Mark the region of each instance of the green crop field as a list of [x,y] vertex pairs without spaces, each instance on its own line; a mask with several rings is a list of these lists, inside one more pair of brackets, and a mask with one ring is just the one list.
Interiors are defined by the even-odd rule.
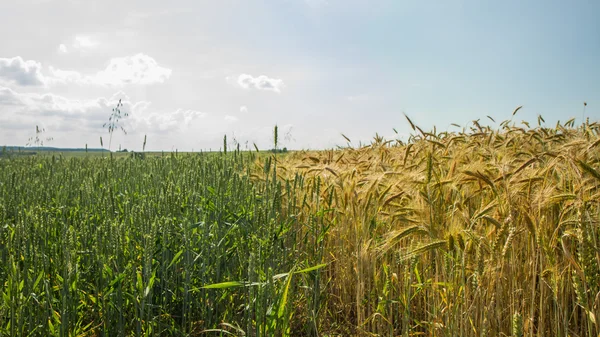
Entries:
[[297,151],[286,154],[231,151],[222,153],[168,153],[144,156],[76,156],[46,153],[28,156],[3,156],[0,160],[0,336],[503,336],[566,336],[597,337],[600,330],[600,125],[589,122],[576,128],[571,121],[553,127],[520,127],[505,121],[498,130],[478,125],[456,132],[425,132],[411,123],[414,133],[407,142],[375,138],[369,146],[325,151]]

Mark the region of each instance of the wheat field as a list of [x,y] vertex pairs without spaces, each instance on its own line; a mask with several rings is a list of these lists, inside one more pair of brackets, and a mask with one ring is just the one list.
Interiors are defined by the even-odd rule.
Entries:
[[286,154],[256,154],[237,150],[215,154],[172,154],[148,158],[66,158],[51,156],[0,159],[0,285],[0,334],[11,336],[202,336],[573,336],[598,337],[600,330],[600,124],[588,122],[576,127],[573,120],[549,128],[540,116],[536,127],[505,120],[496,130],[476,122],[455,132],[425,132],[409,120],[413,133],[407,141],[383,139],[377,135],[368,146],[349,146],[329,151],[297,151]]
[[600,313],[600,216],[599,125],[591,122],[575,129],[572,120],[553,128],[517,126],[507,120],[498,131],[475,123],[470,129],[451,133],[424,132],[410,121],[415,133],[407,143],[375,138],[370,146],[333,151],[296,153],[281,160],[282,180],[300,174],[311,189],[305,190],[307,200],[295,211],[301,214],[325,213],[322,219],[325,228],[323,260],[330,265],[320,277],[325,287],[321,312],[322,326],[349,334],[392,336],[398,335],[465,336],[599,336],[598,317]]

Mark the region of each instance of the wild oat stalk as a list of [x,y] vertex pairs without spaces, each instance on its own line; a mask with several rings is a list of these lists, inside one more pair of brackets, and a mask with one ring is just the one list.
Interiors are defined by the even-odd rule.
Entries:
[[111,148],[113,134],[116,129],[120,129],[124,134],[128,134],[126,130],[120,123],[121,120],[129,115],[129,113],[125,111],[122,111],[123,104],[120,98],[115,108],[113,108],[111,113],[107,122],[102,125],[107,129],[110,135],[109,140],[109,152]]

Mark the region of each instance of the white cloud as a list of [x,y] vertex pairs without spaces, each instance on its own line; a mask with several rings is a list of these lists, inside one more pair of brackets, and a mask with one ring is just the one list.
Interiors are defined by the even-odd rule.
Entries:
[[99,43],[91,38],[90,36],[82,35],[76,35],[74,39],[72,46],[77,49],[91,49],[97,46],[98,46]]
[[0,122],[7,129],[19,128],[19,125],[27,125],[31,127],[38,123],[53,125],[53,129],[63,131],[76,130],[88,132],[93,131],[103,131],[103,125],[120,99],[123,105],[121,111],[130,115],[121,120],[124,127],[128,132],[160,133],[185,129],[196,119],[205,117],[207,114],[199,111],[178,109],[174,111],[165,113],[149,112],[150,102],[146,101],[133,101],[123,92],[118,92],[109,98],[101,97],[94,99],[77,100],[54,94],[20,93],[5,87],[0,87],[0,116],[5,116]]
[[4,87],[0,87],[0,104],[6,106],[18,106],[22,104],[22,102],[19,98],[18,96],[12,89]]
[[71,83],[88,84],[92,83],[84,76],[80,72],[74,71],[57,69],[51,66],[49,68],[50,75],[47,80],[52,84],[63,83],[61,84],[67,83]]
[[22,86],[43,86],[49,84],[62,84],[73,83],[85,85],[120,86],[131,84],[137,84],[146,85],[165,82],[170,77],[172,70],[158,65],[155,59],[142,53],[131,56],[112,58],[105,69],[91,75],[85,75],[77,71],[58,69],[50,66],[48,75],[43,75],[41,63],[33,60],[24,60],[19,56],[11,58],[0,58],[0,83],[15,84]]
[[127,84],[144,84],[161,83],[165,81],[170,77],[173,70],[159,66],[157,62],[151,57],[145,54],[140,53],[133,56],[124,57],[111,59],[105,70],[99,72],[94,76],[96,81],[106,84],[118,85]]
[[254,77],[248,74],[240,74],[237,81],[238,85],[245,89],[256,89],[260,90],[273,91],[279,93],[284,86],[283,80],[280,79],[270,78],[264,75]]
[[93,39],[91,36],[78,34],[74,37],[69,44],[70,47],[63,43],[60,44],[58,48],[59,51],[64,54],[68,53],[73,50],[86,51],[93,49],[99,46],[99,42]]
[[102,127],[102,125],[118,102],[117,96],[124,97],[123,104],[124,111],[135,111],[141,109],[145,109],[149,104],[149,102],[131,102],[127,96],[118,94],[108,99],[103,97],[93,99],[81,100],[71,99],[58,95],[50,93],[39,94],[37,93],[20,93],[8,88],[0,87],[0,112],[4,115],[13,117],[13,120],[31,120],[50,119],[61,125],[61,128],[70,129],[77,127],[91,128],[98,127]]
[[143,53],[140,53],[132,56],[112,58],[106,68],[93,75],[83,75],[77,71],[63,70],[50,67],[51,80],[56,83],[66,83],[89,84],[109,86],[121,86],[129,84],[140,84],[145,85],[165,82],[170,76],[173,70],[159,66],[155,59]]
[[19,56],[11,58],[0,58],[0,81],[16,84],[22,86],[41,86],[45,84],[45,79],[41,71],[42,67],[41,63],[31,60],[25,60]]
[[134,117],[136,130],[141,131],[159,132],[162,133],[173,131],[177,131],[185,129],[196,119],[207,117],[207,113],[193,110],[188,110],[178,109],[172,112],[160,114],[161,113],[154,113],[144,116],[140,114],[136,114]]
[[235,122],[239,120],[237,117],[229,115],[226,115],[224,118],[225,121],[231,122]]
[[240,108],[240,112],[245,113],[249,112],[248,111],[248,110],[247,106],[241,106]]

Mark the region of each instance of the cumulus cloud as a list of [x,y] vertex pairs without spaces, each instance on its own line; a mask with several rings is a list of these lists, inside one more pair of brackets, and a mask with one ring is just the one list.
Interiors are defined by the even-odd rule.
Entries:
[[225,121],[230,122],[234,122],[238,121],[238,118],[236,116],[226,115],[224,118]]
[[45,76],[42,72],[42,66],[40,62],[29,60],[25,60],[19,56],[11,58],[0,58],[0,83],[15,84],[22,86],[38,86],[73,83],[83,85],[120,86],[131,84],[146,85],[165,82],[171,76],[172,70],[159,65],[154,58],[142,53],[131,56],[111,58],[105,69],[91,75],[85,75],[77,71],[58,69],[50,66],[49,71]]
[[132,131],[160,133],[170,131],[177,131],[185,128],[193,121],[207,115],[203,112],[179,109],[174,111],[161,113],[149,111],[150,101],[134,101],[123,92],[118,92],[108,98],[104,97],[83,100],[73,99],[50,93],[41,94],[35,93],[20,93],[5,87],[0,87],[0,116],[6,116],[0,122],[4,127],[13,128],[23,124],[32,125],[39,122],[52,122],[56,129],[64,131],[74,130],[85,131],[101,130],[112,110],[120,100],[123,105],[121,110],[130,114],[122,122],[126,130]]
[[50,75],[47,79],[49,83],[54,84],[74,83],[85,84],[92,84],[87,77],[76,71],[58,69],[51,66],[50,65],[49,70]]
[[283,80],[280,79],[270,78],[264,75],[260,75],[256,77],[248,74],[242,74],[238,76],[237,84],[245,89],[255,89],[260,90],[273,91],[279,93],[284,86]]
[[182,130],[187,128],[194,120],[208,116],[203,112],[192,110],[177,109],[175,111],[167,113],[154,113],[144,116],[139,115],[135,116],[136,127],[146,131],[163,133]]
[[22,86],[39,86],[44,85],[45,79],[41,71],[42,67],[41,63],[31,60],[25,60],[19,56],[11,58],[0,58],[0,81],[16,84]]
[[165,82],[171,76],[172,70],[158,65],[155,59],[143,53],[141,53],[131,56],[112,58],[105,69],[98,72],[92,75],[84,75],[76,71],[56,69],[50,66],[50,80],[54,83],[74,83],[88,85],[121,86],[129,84],[140,84],[145,85]]
[[78,35],[74,38],[72,46],[76,49],[90,49],[94,48],[100,44],[89,36],[83,35]]
[[99,42],[95,40],[90,36],[84,35],[76,35],[69,44],[70,47],[63,43],[59,44],[58,50],[62,53],[66,54],[71,50],[87,51],[96,48],[99,44]]
[[241,106],[240,108],[240,112],[245,113],[249,112],[248,111],[248,110],[247,106]]
[[133,84],[144,84],[161,83],[166,81],[170,76],[173,70],[159,66],[157,62],[151,57],[145,54],[140,53],[132,56],[116,58],[111,59],[106,69],[99,72],[93,77],[94,81],[104,84],[112,85]]
[[4,87],[0,87],[0,103],[1,105],[10,106],[18,106],[22,104],[22,102],[19,98],[16,92],[9,88]]
[[[12,116],[14,120],[22,119],[29,120],[36,120],[51,119],[60,124],[62,129],[71,129],[77,127],[101,127],[105,120],[116,105],[119,98],[116,96],[109,98],[102,97],[94,99],[82,100],[70,99],[66,97],[50,93],[39,94],[37,93],[20,93],[8,88],[0,87],[0,113],[6,116]],[[124,96],[123,109],[130,111],[144,110],[150,102],[132,102],[128,100],[128,97]]]

